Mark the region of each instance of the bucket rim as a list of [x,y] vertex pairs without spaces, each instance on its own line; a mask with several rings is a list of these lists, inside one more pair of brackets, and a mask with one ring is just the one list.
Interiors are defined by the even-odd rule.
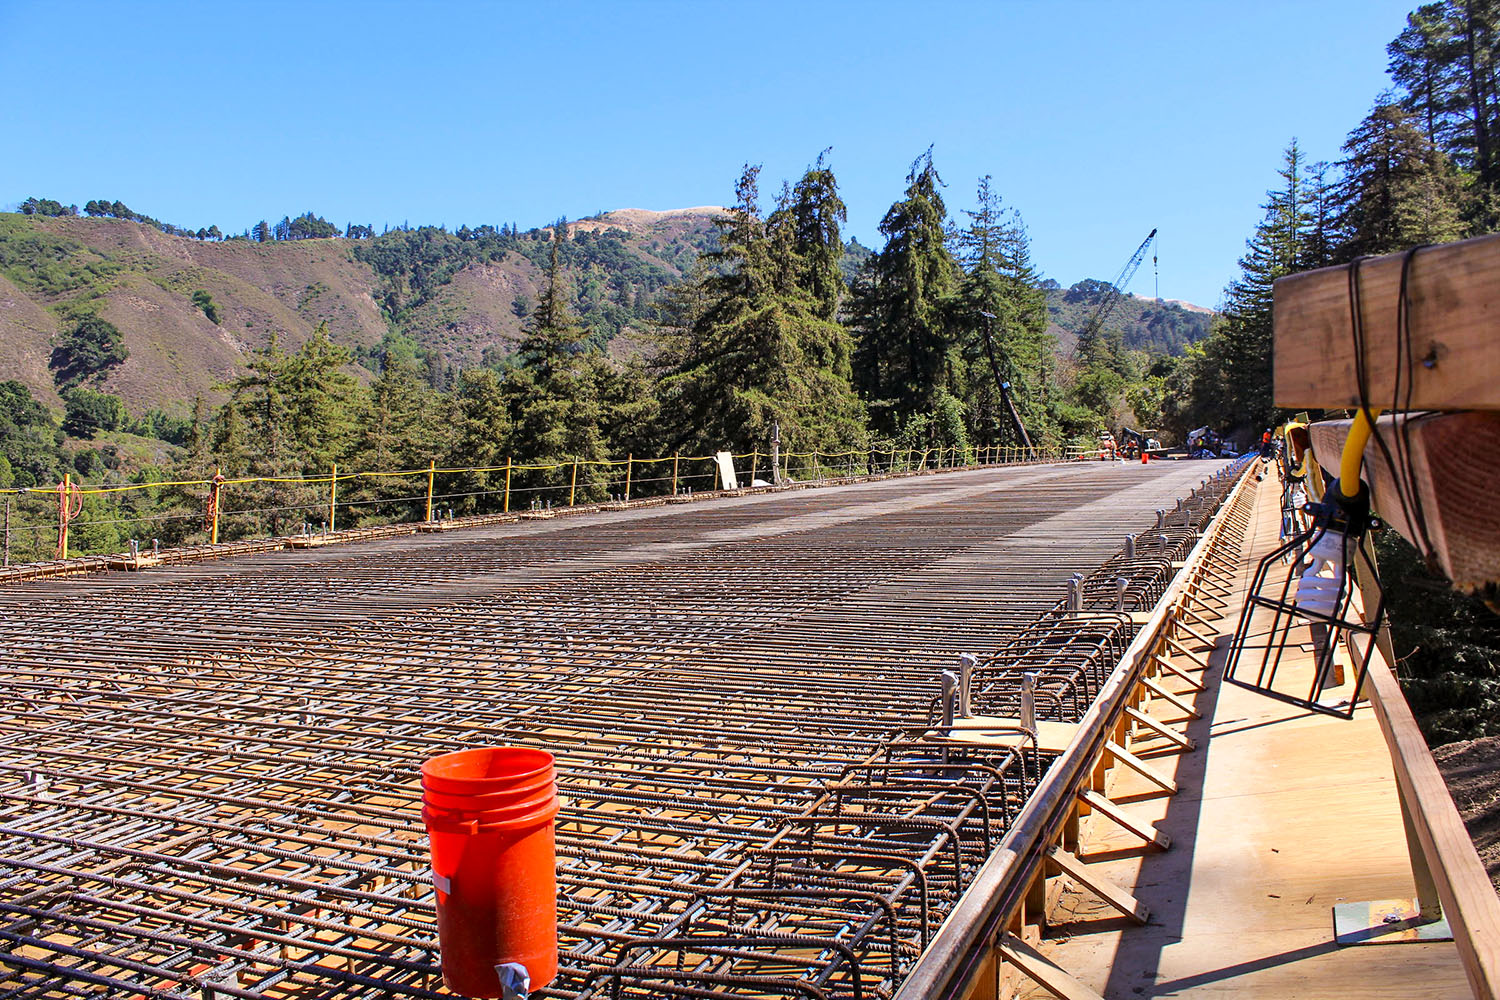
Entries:
[[[555,771],[555,757],[547,751],[523,746],[493,746],[468,748],[435,756],[423,762],[420,770],[423,787],[441,791],[462,793],[470,791],[499,790],[517,785],[531,778]],[[513,765],[500,774],[466,775],[457,772],[473,769],[482,762],[487,772],[496,760],[512,760]]]

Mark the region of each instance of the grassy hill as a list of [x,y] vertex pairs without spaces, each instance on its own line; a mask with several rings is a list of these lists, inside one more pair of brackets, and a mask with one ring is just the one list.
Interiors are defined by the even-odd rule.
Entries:
[[[1105,323],[1105,328],[1120,331],[1126,348],[1158,353],[1181,354],[1187,345],[1207,336],[1214,312],[1203,307],[1174,301],[1126,295],[1117,305]],[[1052,280],[1046,283],[1051,332],[1057,337],[1060,352],[1065,356],[1072,355],[1077,337],[1109,288],[1108,283],[1089,279],[1064,288]]]
[[[101,388],[126,400],[133,412],[153,408],[185,414],[197,394],[217,400],[216,385],[240,372],[249,351],[265,346],[274,332],[289,348],[301,344],[319,322],[327,322],[334,340],[368,359],[391,332],[405,335],[438,361],[437,369],[469,366],[510,353],[537,294],[552,235],[550,228],[517,233],[465,229],[456,234],[432,227],[394,231],[367,239],[324,238],[259,243],[241,239],[209,242],[165,233],[152,226],[122,219],[0,214],[0,377],[19,379],[49,405],[61,405],[47,362],[53,339],[87,313],[98,314],[120,329],[129,358],[109,373]],[[646,320],[661,289],[676,281],[714,238],[714,207],[666,212],[623,210],[572,224],[563,256],[578,311],[602,344]],[[193,299],[196,292],[208,293],[217,322]]]

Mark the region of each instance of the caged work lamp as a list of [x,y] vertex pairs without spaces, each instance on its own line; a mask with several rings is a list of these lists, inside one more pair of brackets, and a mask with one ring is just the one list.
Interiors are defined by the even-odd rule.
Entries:
[[[1342,452],[1339,477],[1330,483],[1321,501],[1305,504],[1303,511],[1309,521],[1259,562],[1231,645],[1224,676],[1230,682],[1318,712],[1351,719],[1369,667],[1385,605],[1370,548],[1370,530],[1379,524],[1371,515],[1369,489],[1360,479],[1361,455],[1372,430],[1371,413],[1361,409]],[[1357,565],[1364,588],[1377,595],[1372,608],[1364,609],[1356,604],[1352,572]],[[1303,657],[1286,655],[1293,647],[1313,654],[1310,670]]]

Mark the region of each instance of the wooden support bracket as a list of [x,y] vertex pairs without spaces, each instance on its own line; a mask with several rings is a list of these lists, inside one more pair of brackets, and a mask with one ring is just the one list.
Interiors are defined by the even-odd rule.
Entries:
[[1105,743],[1105,750],[1118,762],[1168,793],[1175,794],[1179,788],[1175,780],[1164,775],[1119,744],[1112,740]]
[[1158,656],[1154,659],[1157,665],[1186,683],[1195,691],[1201,691],[1206,690],[1205,685],[1182,668],[1173,663],[1166,657]]
[[1209,664],[1207,660],[1202,657],[1196,652],[1187,648],[1186,646],[1174,637],[1168,636],[1166,640],[1167,644],[1174,648],[1177,653],[1192,661],[1197,664],[1200,669],[1207,669]]
[[1049,851],[1047,856],[1059,871],[1087,888],[1105,902],[1138,924],[1146,924],[1149,918],[1150,909],[1129,892],[1099,875],[1077,857],[1055,845]]
[[1099,994],[1077,982],[1063,969],[1017,935],[1007,932],[1001,936],[998,949],[1006,961],[1060,1000],[1104,1000]]
[[1172,624],[1173,627],[1188,633],[1208,647],[1212,647],[1215,641],[1213,637],[1205,635],[1194,628],[1185,622],[1179,617],[1174,617]]
[[1163,699],[1193,719],[1201,718],[1201,714],[1192,706],[1177,695],[1163,687],[1149,677],[1143,677],[1141,683],[1153,696]]
[[1137,820],[1121,810],[1117,804],[1100,793],[1091,789],[1083,789],[1079,794],[1080,800],[1121,827],[1139,836],[1149,843],[1162,849],[1170,847],[1171,841],[1169,836],[1149,823]]
[[1126,716],[1158,735],[1182,750],[1193,750],[1197,746],[1193,740],[1181,734],[1162,725],[1160,721],[1153,718],[1133,707],[1128,706],[1124,709]]
[[[1181,605],[1178,610],[1182,614],[1189,616],[1206,628],[1213,628],[1214,624],[1195,611],[1185,605]],[[1204,641],[1210,641],[1194,630],[1193,634]]]

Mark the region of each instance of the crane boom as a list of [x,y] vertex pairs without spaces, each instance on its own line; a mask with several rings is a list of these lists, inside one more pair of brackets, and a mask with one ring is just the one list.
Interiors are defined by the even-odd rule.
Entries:
[[1146,251],[1157,235],[1157,229],[1153,228],[1115,278],[1104,298],[1097,306],[1078,335],[1078,340],[1082,342],[1089,336],[1098,332],[1123,296],[1123,291],[1143,261]]

